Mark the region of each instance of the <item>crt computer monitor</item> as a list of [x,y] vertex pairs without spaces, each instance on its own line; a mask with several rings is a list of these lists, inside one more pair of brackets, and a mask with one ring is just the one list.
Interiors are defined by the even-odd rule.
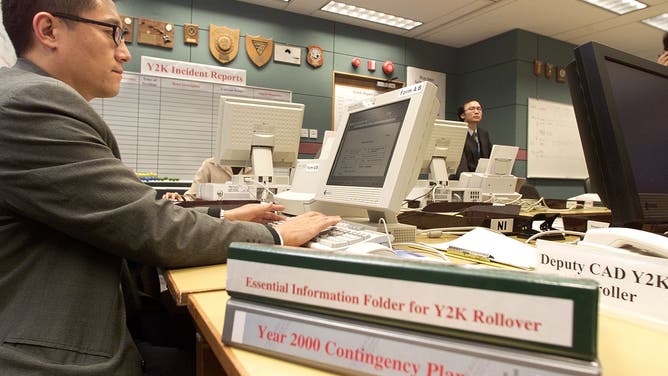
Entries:
[[335,143],[337,147],[335,152],[323,166],[323,185],[316,194],[316,201],[332,204],[357,207],[367,210],[370,222],[375,222],[382,217],[388,222],[396,222],[396,215],[408,193],[416,183],[419,173],[426,146],[430,138],[439,104],[436,94],[437,88],[433,83],[423,82],[411,86],[384,93],[364,101],[363,105],[350,110],[345,116],[344,126],[337,128]]
[[487,175],[511,175],[512,171],[519,149],[517,146],[503,145],[493,145],[484,173]]
[[448,176],[455,173],[461,159],[468,130],[467,123],[458,121],[436,119],[434,125],[429,142],[424,151],[423,159],[420,172],[423,174],[428,174],[430,181],[438,183],[443,183],[448,181]]
[[222,164],[234,167],[253,167],[253,174],[262,182],[271,182],[274,167],[292,167],[297,161],[304,110],[304,104],[277,101],[226,96],[221,96],[219,102],[218,125],[214,157]]
[[642,228],[649,224],[668,223],[668,159],[665,154],[668,149],[668,67],[629,54],[591,41],[575,49],[575,60],[567,68],[568,81],[591,183],[603,203],[611,210],[613,226]]

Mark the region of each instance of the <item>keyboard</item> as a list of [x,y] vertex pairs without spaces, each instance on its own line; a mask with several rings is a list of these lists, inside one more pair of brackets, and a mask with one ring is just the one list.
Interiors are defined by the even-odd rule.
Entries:
[[342,251],[354,244],[362,242],[373,242],[383,244],[389,247],[389,242],[393,240],[393,236],[375,230],[371,227],[353,222],[344,220],[328,228],[323,231],[317,236],[312,239],[304,246],[309,248],[326,251]]

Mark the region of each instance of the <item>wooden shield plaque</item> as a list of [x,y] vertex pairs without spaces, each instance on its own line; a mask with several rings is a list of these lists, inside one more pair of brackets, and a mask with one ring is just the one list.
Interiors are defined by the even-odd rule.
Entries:
[[251,60],[256,66],[261,67],[271,60],[273,52],[273,39],[262,38],[261,36],[257,36],[245,35],[245,42],[246,50],[248,55]]
[[210,23],[210,30],[209,47],[212,54],[218,61],[224,64],[228,63],[236,58],[238,52],[238,48],[240,31],[239,29],[232,29],[222,26],[217,26]]

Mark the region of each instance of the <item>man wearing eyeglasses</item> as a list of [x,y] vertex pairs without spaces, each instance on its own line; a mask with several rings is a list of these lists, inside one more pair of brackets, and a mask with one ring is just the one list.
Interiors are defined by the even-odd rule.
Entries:
[[303,214],[275,227],[266,224],[284,217],[274,214],[281,206],[270,204],[258,204],[225,211],[225,220],[176,206],[167,200],[155,200],[155,191],[138,180],[133,172],[121,162],[117,143],[109,128],[87,102],[95,97],[114,97],[118,93],[124,65],[131,57],[123,39],[125,33],[112,0],[2,0],[3,23],[19,58],[15,66],[0,69],[0,177],[2,192],[0,205],[0,375],[142,375],[142,361],[126,327],[123,297],[120,286],[120,277],[125,258],[143,264],[173,268],[226,262],[228,243],[235,241],[293,245],[300,245],[340,219],[316,213]]
[[471,172],[475,171],[480,158],[489,158],[491,152],[492,146],[488,132],[477,125],[482,121],[483,109],[478,100],[472,100],[467,101],[458,108],[458,118],[468,124],[468,132],[460,163],[455,174],[454,178],[459,179],[461,172]]

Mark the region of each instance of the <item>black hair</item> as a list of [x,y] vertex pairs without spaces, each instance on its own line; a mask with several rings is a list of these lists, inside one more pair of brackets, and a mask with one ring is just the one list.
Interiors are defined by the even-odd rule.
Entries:
[[2,9],[3,23],[8,36],[12,42],[17,56],[23,55],[31,45],[33,31],[32,26],[33,17],[39,12],[45,11],[50,13],[57,12],[78,15],[87,10],[94,9],[100,5],[99,0],[1,0]]
[[[480,102],[478,99],[472,98],[462,102],[462,103],[457,109],[457,120],[460,121],[462,120],[461,116],[465,113],[465,105],[473,101],[476,101],[480,103]],[[4,1],[6,0],[1,0]]]

